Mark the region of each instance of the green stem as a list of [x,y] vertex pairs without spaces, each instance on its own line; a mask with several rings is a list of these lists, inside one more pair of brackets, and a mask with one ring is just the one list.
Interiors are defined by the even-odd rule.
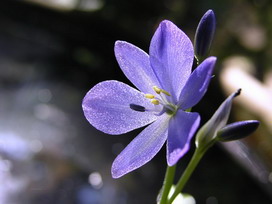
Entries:
[[202,151],[198,148],[196,148],[196,149],[193,156],[190,161],[187,167],[183,173],[177,184],[174,192],[168,201],[168,203],[166,204],[171,204],[179,193],[182,191],[185,185],[201,159],[205,153],[207,151]]
[[175,175],[176,165],[172,166],[168,166],[166,172],[164,180],[162,189],[161,194],[161,198],[159,204],[167,204],[168,195],[173,183],[174,177]]

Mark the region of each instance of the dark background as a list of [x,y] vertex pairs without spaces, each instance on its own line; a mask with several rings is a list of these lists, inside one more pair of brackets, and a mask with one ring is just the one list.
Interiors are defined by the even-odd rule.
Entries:
[[[164,0],[149,1],[143,0],[104,0],[99,9],[84,10],[80,1],[69,9],[49,7],[50,2],[41,5],[24,1],[0,0],[0,182],[0,203],[34,204],[39,203],[74,204],[118,204],[155,203],[156,196],[161,187],[166,166],[165,155],[165,148],[148,164],[133,172],[117,180],[111,178],[110,172],[111,164],[116,156],[141,130],[136,130],[129,134],[118,136],[106,135],[94,129],[83,116],[81,105],[82,100],[88,90],[97,83],[104,80],[114,79],[129,83],[120,70],[114,56],[113,49],[115,40],[124,40],[130,42],[147,51],[150,40],[159,22],[164,19],[169,19],[177,25],[193,40],[195,30],[202,15],[209,9],[213,9],[217,19],[217,31],[210,54],[218,57],[215,75],[220,72],[220,63],[230,55],[248,55],[259,68],[255,76],[262,79],[271,60],[271,37],[272,6],[269,0],[252,1],[240,0],[210,0],[206,1]],[[272,190],[251,176],[247,169],[242,168],[221,146],[215,146],[205,156],[196,170],[184,191],[193,195],[198,203],[217,204],[238,204],[271,203]],[[225,97],[217,78],[215,77],[206,96],[194,109],[202,115],[202,124],[210,117]],[[254,46],[242,41],[247,28],[255,25],[265,31],[265,43]],[[194,147],[192,142],[192,149],[179,163],[176,173],[181,174],[188,162]],[[97,184],[90,179],[94,177],[99,179]]]

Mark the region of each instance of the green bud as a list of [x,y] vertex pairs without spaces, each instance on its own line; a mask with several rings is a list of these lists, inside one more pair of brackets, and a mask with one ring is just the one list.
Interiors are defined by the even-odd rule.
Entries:
[[196,147],[198,148],[202,148],[205,150],[212,146],[216,140],[216,137],[218,130],[222,129],[226,124],[228,120],[232,104],[232,100],[241,93],[241,89],[240,89],[230,95],[220,106],[216,111],[209,121],[201,127],[196,136]]

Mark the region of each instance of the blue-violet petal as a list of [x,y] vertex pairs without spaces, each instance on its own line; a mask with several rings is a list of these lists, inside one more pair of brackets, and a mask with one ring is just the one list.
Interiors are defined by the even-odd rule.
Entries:
[[112,178],[118,178],[140,167],[145,164],[153,158],[158,152],[161,149],[167,138],[169,118],[169,114],[163,114],[153,123],[147,127],[133,140],[129,144],[117,157],[114,161],[112,167]]
[[200,117],[198,113],[185,112],[181,110],[178,110],[175,116],[170,119],[169,126],[168,134],[167,147],[167,161],[169,166],[171,166],[175,165],[182,156],[188,151],[190,146],[190,142],[196,131],[199,125],[200,121]]
[[174,104],[178,99],[178,95],[185,84],[191,72],[194,55],[193,45],[190,40],[184,32],[179,29],[176,25],[169,21],[165,20],[160,23],[151,41],[150,48],[150,59],[151,65],[160,83],[161,87],[169,92],[172,96]]
[[123,72],[130,81],[141,91],[145,93],[152,93],[155,91],[151,88],[154,86],[159,86],[159,83],[154,73],[152,68],[151,68],[148,54],[139,48],[127,42],[123,41],[116,41],[114,49],[116,58],[119,64],[119,65]]
[[123,83],[118,81],[111,80],[102,82],[93,87],[86,95],[83,100],[83,104],[82,105],[85,116],[92,126],[105,133],[112,134],[122,134],[128,132],[132,130],[146,125],[154,121],[157,117],[153,113],[149,112],[139,112],[131,109],[129,104],[135,104],[151,109],[153,108],[153,106],[148,99],[145,98],[142,93],[135,89]]
[[214,66],[216,61],[216,57],[209,57],[198,66],[193,72],[189,78],[187,82],[183,88],[179,97],[179,104],[181,109],[185,110],[192,107],[199,102],[206,92],[210,81]]

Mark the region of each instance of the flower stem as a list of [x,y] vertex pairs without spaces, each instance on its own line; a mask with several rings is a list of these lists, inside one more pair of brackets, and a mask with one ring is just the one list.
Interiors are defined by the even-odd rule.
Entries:
[[162,189],[161,194],[161,198],[159,204],[167,204],[168,195],[173,183],[174,177],[175,175],[176,165],[172,166],[167,166],[167,168],[164,180]]
[[187,167],[183,173],[177,184],[174,192],[168,201],[167,204],[171,204],[175,199],[178,194],[182,191],[185,185],[201,159],[205,153],[207,151],[203,151],[198,148],[196,148],[196,149],[193,156],[190,161]]

